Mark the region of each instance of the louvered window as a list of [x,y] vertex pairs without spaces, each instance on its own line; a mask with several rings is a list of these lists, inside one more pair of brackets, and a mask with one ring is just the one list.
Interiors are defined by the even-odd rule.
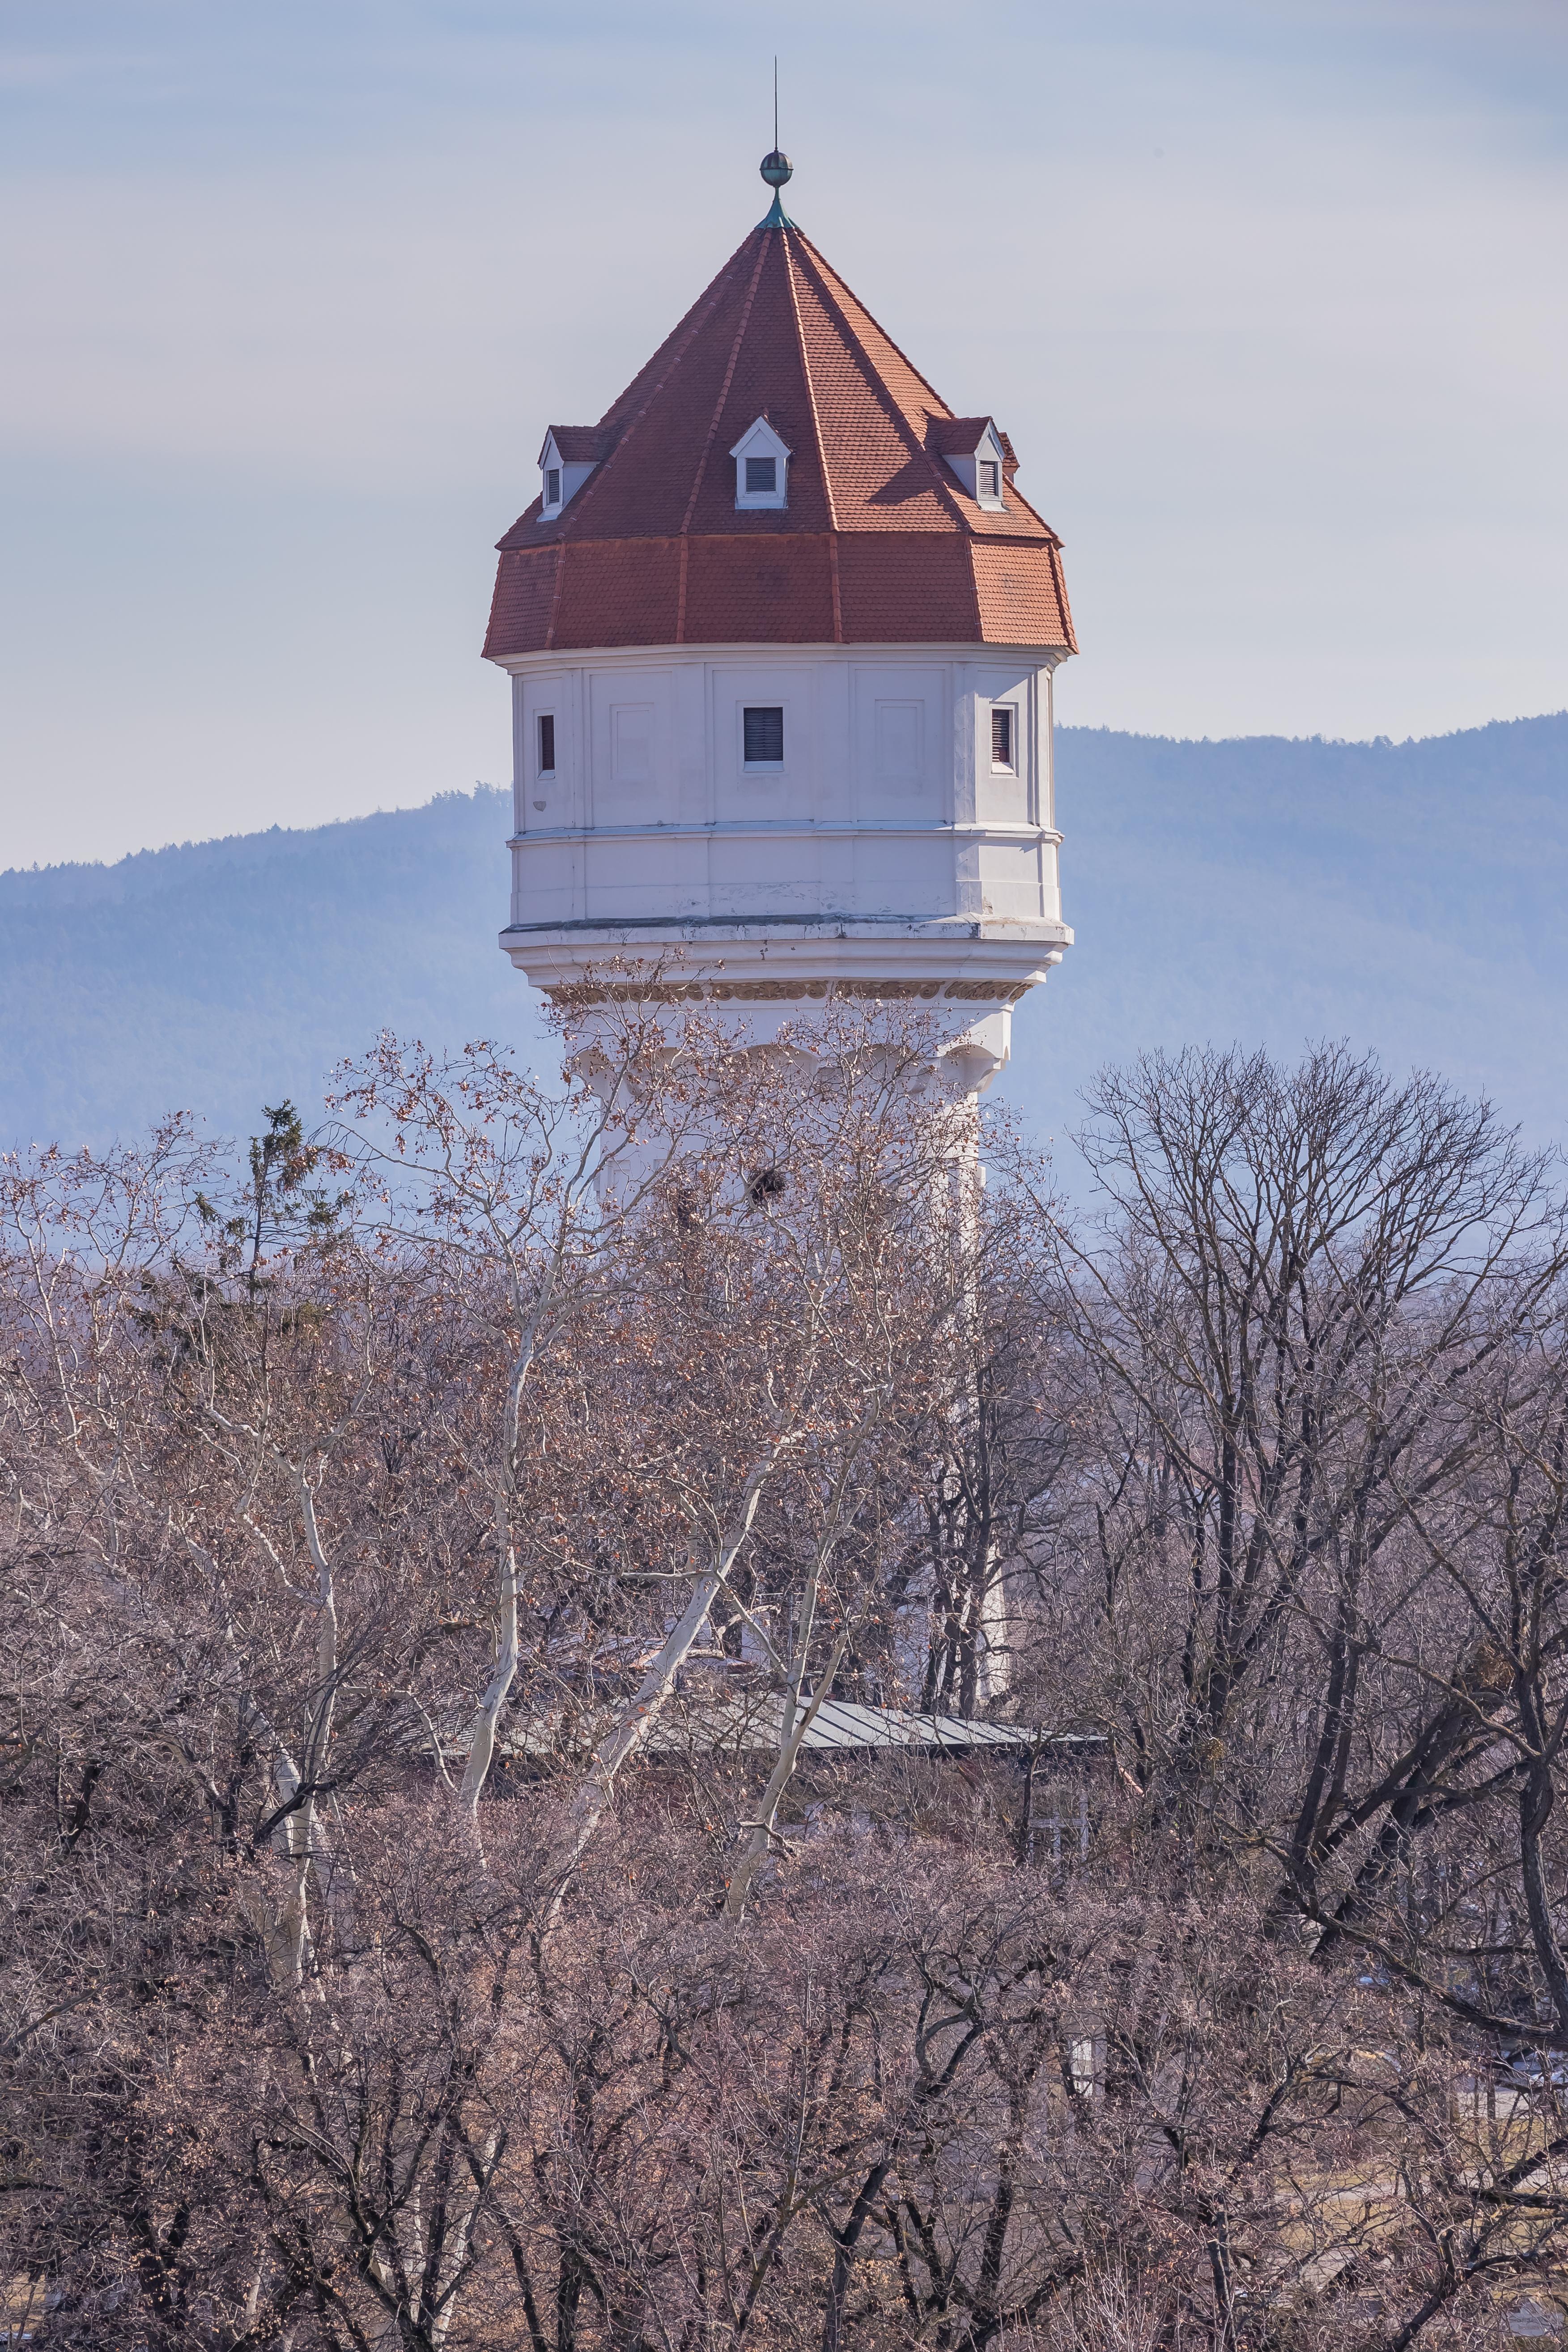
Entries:
[[542,775],[553,773],[555,767],[555,725],[553,714],[540,714],[538,720],[538,771]]
[[979,494],[982,499],[996,499],[1000,497],[999,483],[999,467],[997,462],[993,460],[979,461],[978,470],[979,479]]
[[561,497],[561,468],[552,467],[545,470],[545,505],[552,507],[559,504]]
[[743,759],[746,765],[782,763],[784,757],[784,711],[782,707],[744,707],[743,711]]
[[765,415],[760,415],[728,452],[735,466],[735,498],[737,509],[783,509],[787,502],[785,496],[790,452]]
[[1010,769],[1014,768],[1014,712],[1010,707],[995,707],[992,712],[992,768]]

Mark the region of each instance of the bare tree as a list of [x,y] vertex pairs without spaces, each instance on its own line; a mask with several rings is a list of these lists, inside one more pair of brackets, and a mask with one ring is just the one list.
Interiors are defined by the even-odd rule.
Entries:
[[[794,2344],[892,2352],[1188,2346],[1208,2352],[1382,2352],[1489,2341],[1510,2302],[1568,2284],[1568,1843],[1563,1811],[1568,1366],[1560,1213],[1546,1178],[1485,1112],[1328,1052],[1293,1070],[1214,1055],[1106,1080],[1099,1102],[1100,1229],[1072,1230],[1026,1152],[1000,1148],[984,1200],[954,1180],[956,1129],[913,1030],[845,1019],[826,1053],[737,1056],[625,996],[626,1056],[552,1095],[486,1048],[445,1063],[389,1043],[342,1084],[339,1129],[313,1141],[282,1105],[247,1153],[200,1149],[179,1125],[131,1152],[8,1163],[0,1182],[1,1778],[0,2263],[41,2342],[174,2352],[627,2352]],[[833,1696],[977,1706],[997,1583],[1007,1591],[1008,1706],[1052,1775],[1050,1732],[1076,1729],[1082,1836],[1030,1837],[1005,1766],[811,1764],[807,1727]],[[770,1756],[703,1748],[733,1696],[778,1712]]]
[[[1563,1217],[1542,1160],[1525,1156],[1492,1116],[1418,1078],[1401,1087],[1335,1048],[1283,1073],[1258,1057],[1190,1055],[1102,1081],[1086,1148],[1112,1202],[1097,1247],[1061,1230],[1060,1298],[1099,1415],[1085,1483],[1084,1604],[1111,1670],[1105,1711],[1125,1768],[1196,1836],[1278,1854],[1276,1902],[1327,1936],[1353,1926],[1406,1857],[1412,1837],[1490,1774],[1489,1664],[1472,1626],[1434,1607],[1420,1523],[1458,1494],[1479,1459],[1486,1383],[1551,1309],[1564,1262]],[[1421,1649],[1402,1659],[1400,1639],[1419,1634]]]

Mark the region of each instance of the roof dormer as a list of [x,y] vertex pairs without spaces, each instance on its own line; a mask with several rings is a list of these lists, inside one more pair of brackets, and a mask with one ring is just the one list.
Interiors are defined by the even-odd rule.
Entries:
[[932,427],[932,444],[957,477],[972,499],[984,511],[1005,512],[1005,488],[1011,476],[1011,446],[990,417],[939,419]]
[[736,508],[742,509],[784,509],[787,504],[787,467],[792,453],[764,415],[758,418],[730,452],[736,465]]
[[548,520],[560,513],[608,452],[609,436],[604,427],[554,425],[548,429],[539,458],[542,480],[542,518]]

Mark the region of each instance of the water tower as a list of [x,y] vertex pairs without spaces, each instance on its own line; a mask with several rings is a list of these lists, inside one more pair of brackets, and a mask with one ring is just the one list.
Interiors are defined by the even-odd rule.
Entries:
[[990,415],[956,416],[782,209],[789,162],[775,150],[762,164],[773,205],[598,424],[551,425],[539,453],[540,493],[503,539],[485,653],[513,678],[515,817],[511,918],[500,943],[528,979],[593,1023],[584,979],[610,962],[668,974],[676,950],[682,996],[701,993],[745,1044],[766,1045],[784,1024],[806,1044],[815,1010],[837,998],[916,1002],[927,1016],[939,1073],[958,1095],[976,1097],[1008,1058],[1012,1009],[1071,943],[1060,916],[1051,758],[1053,671],[1075,648],[1058,538],[1019,492],[1012,442]]

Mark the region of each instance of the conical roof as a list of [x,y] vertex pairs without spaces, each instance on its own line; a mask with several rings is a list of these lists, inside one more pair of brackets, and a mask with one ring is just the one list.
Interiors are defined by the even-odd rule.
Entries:
[[[1076,647],[1057,536],[1018,494],[1008,442],[1005,510],[981,508],[946,460],[989,420],[957,419],[796,226],[765,225],[752,231],[595,428],[552,428],[596,463],[574,498],[547,520],[537,499],[503,537],[486,654],[500,660],[534,651],[679,644],[969,643]],[[790,451],[786,509],[737,509],[732,447],[762,415]]]

